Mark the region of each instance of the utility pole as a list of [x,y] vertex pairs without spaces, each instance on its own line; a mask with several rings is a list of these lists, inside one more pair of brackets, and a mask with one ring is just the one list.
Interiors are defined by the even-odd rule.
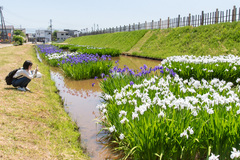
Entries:
[[53,38],[52,31],[52,19],[50,19],[50,24],[51,36],[51,42],[52,40],[52,36]]
[[0,39],[4,39],[2,40],[4,41],[8,40],[8,37],[5,23],[4,18],[2,12],[3,8],[4,7],[0,6],[0,11],[1,25],[1,33],[0,34],[1,38]]

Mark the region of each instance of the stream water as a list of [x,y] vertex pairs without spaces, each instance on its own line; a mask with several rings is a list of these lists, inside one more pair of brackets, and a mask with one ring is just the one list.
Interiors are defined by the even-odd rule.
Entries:
[[[104,133],[98,134],[101,129],[100,125],[96,123],[96,118],[98,117],[99,113],[98,109],[95,108],[97,104],[101,103],[101,90],[99,86],[100,80],[96,80],[94,79],[77,81],[66,78],[62,72],[57,68],[51,68],[51,76],[54,81],[64,102],[65,110],[69,114],[73,121],[75,121],[78,127],[81,134],[81,142],[83,146],[86,150],[90,157],[94,160],[117,159],[117,156],[112,153],[110,148],[106,147],[105,143],[100,141],[100,140]],[[145,64],[149,67],[154,67],[160,64],[160,61],[133,57],[125,56],[116,57],[112,58],[113,62],[119,60],[119,67],[122,68],[126,65],[130,68],[136,70]],[[92,87],[92,83],[96,83],[94,87]]]

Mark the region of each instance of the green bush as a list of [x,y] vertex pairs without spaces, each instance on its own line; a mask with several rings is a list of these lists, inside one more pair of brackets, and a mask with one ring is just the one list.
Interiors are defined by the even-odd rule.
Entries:
[[13,35],[13,42],[14,40],[16,44],[22,45],[24,41],[24,38],[22,36],[18,35]]
[[24,37],[26,37],[26,35],[20,30],[14,30],[14,35],[18,35]]
[[107,48],[101,48],[89,46],[85,46],[69,44],[70,45],[62,44],[52,44],[55,46],[61,49],[67,49],[71,52],[75,52],[91,54],[98,54],[99,56],[106,55],[111,55],[113,57],[119,56],[120,55],[120,51],[119,49]]

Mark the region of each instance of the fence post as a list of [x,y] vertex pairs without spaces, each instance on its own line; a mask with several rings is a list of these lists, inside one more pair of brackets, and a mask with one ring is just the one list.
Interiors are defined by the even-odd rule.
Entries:
[[135,23],[133,23],[133,31],[135,31]]
[[218,9],[216,9],[215,18],[215,24],[218,23],[219,14]]
[[199,18],[200,16],[198,14],[198,21],[197,19],[198,23],[197,21],[198,25],[199,27],[199,23],[200,19]]
[[232,12],[233,12],[232,15],[232,22],[236,21],[236,6],[234,6]]
[[210,11],[210,24],[212,24],[212,13]]
[[138,30],[140,30],[140,21],[138,24]]
[[159,29],[161,29],[161,19],[160,17],[159,25]]
[[240,21],[240,6],[238,9],[238,21]]
[[169,16],[168,18],[168,21],[167,28],[169,28],[170,20]]
[[131,25],[129,23],[129,31],[131,31]]
[[236,15],[237,9],[235,5],[234,8],[234,21],[238,20],[237,19],[236,17],[237,13]]
[[228,20],[230,23],[231,13],[231,9],[229,9],[229,13]]
[[178,15],[178,18],[177,27],[181,26],[180,25],[180,15]]
[[154,20],[152,20],[151,27],[152,30],[154,27],[153,28],[154,24]]
[[145,29],[147,29],[147,21],[145,21]]
[[203,25],[204,21],[204,11],[202,11],[201,21],[201,25]]
[[194,16],[192,14],[192,21],[191,19],[192,23],[193,28],[194,26]]
[[191,20],[191,14],[189,13],[188,26],[190,26]]

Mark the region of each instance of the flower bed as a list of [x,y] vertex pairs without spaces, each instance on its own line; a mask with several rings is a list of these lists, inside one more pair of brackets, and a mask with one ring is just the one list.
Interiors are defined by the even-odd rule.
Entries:
[[107,101],[97,106],[101,112],[102,115],[100,119],[103,125],[107,127],[112,137],[119,146],[117,149],[125,151],[126,158],[131,155],[133,159],[157,159],[158,156],[161,159],[205,159],[217,157],[223,159],[227,159],[238,156],[240,152],[235,148],[240,148],[239,144],[240,142],[240,124],[238,123],[240,119],[240,101],[238,96],[240,91],[240,87],[232,88],[233,83],[217,79],[209,81],[203,80],[199,81],[192,78],[188,80],[184,80],[177,75],[173,77],[169,75],[164,77],[159,77],[155,76],[136,84],[130,83],[120,89],[116,89],[112,95],[106,94],[102,97]]
[[102,55],[101,58],[98,54],[92,55],[94,54],[80,54],[77,52],[72,53],[70,52],[61,52],[63,51],[58,49],[54,46],[48,45],[41,45],[39,46],[38,46],[42,56],[51,66],[60,66],[63,70],[64,72],[67,76],[76,80],[87,79],[94,78],[95,76],[99,76],[103,73],[108,73],[111,67],[112,67],[111,56],[106,55]]
[[175,74],[172,69],[164,69],[164,68],[160,66],[156,66],[153,68],[149,68],[145,65],[141,67],[140,68],[139,70],[135,71],[126,66],[123,68],[122,69],[118,67],[118,63],[114,68],[110,70],[110,76],[108,75],[105,76],[104,74],[101,75],[104,79],[100,84],[102,91],[107,94],[113,95],[115,89],[119,90],[126,85],[129,84],[141,83],[144,79],[152,77],[154,75],[158,76],[162,76],[170,74],[170,75],[174,76]]
[[228,82],[232,82],[236,84],[236,81],[240,74],[240,57],[232,55],[222,56],[200,56],[200,57],[184,55],[185,56],[175,56],[169,57],[162,61],[162,65],[169,68],[173,69],[178,75],[184,79],[188,79],[191,77],[198,80],[204,79],[206,80],[210,80],[214,78],[218,78],[221,80],[227,81]]
[[75,55],[71,56],[69,55],[59,63],[64,72],[67,76],[72,78],[76,80],[87,79],[94,78],[95,76],[99,76],[103,73],[107,74],[112,66],[112,63],[109,56],[102,55],[101,57],[97,55],[90,54],[81,54],[79,55]]

